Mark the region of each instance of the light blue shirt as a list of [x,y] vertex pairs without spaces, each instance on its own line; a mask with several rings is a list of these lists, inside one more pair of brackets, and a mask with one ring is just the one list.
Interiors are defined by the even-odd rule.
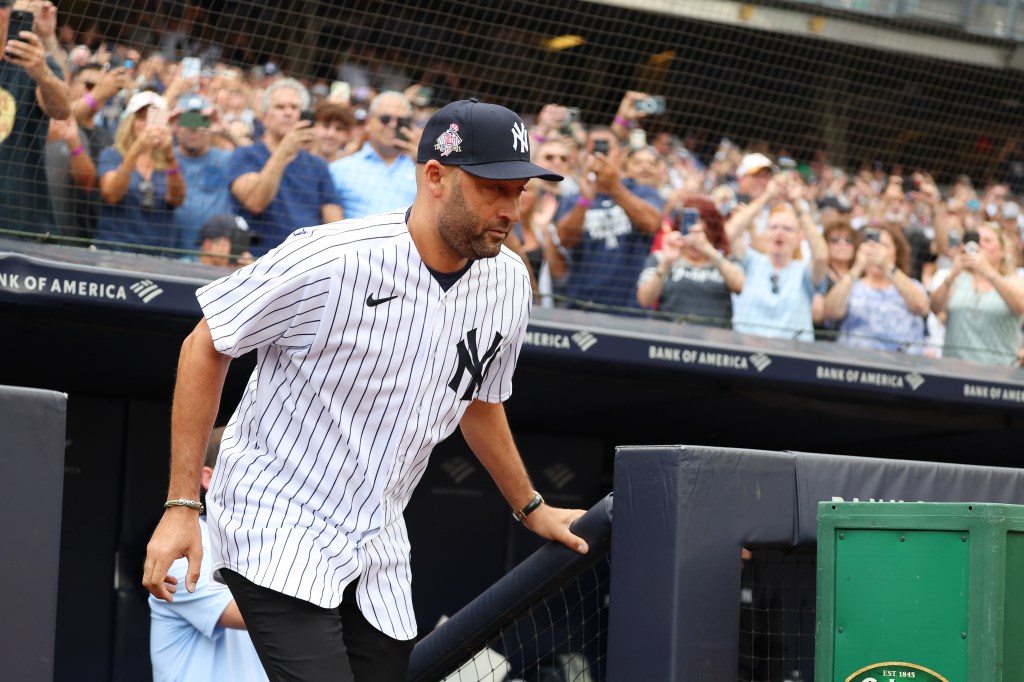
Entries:
[[794,260],[781,270],[776,270],[768,257],[748,247],[744,256],[745,282],[742,292],[734,296],[733,319],[733,330],[766,337],[796,339],[806,341],[814,341],[811,305],[815,287],[811,280],[810,271],[806,262]]
[[232,152],[223,149],[211,147],[206,155],[199,157],[189,157],[176,150],[175,155],[186,186],[186,192],[183,204],[174,210],[173,220],[178,229],[178,249],[198,250],[197,241],[200,229],[205,221],[214,215],[223,214],[234,214],[227,177],[228,167]]
[[[906,302],[895,286],[891,284],[883,289],[876,289],[860,280],[853,284],[847,303],[847,314],[840,326],[839,344],[854,347],[881,349],[892,352],[904,352],[917,355],[923,353],[924,333],[925,324],[923,316],[915,314],[908,309]],[[917,280],[912,280],[914,286],[924,293],[924,288]]]
[[184,588],[187,569],[187,558],[178,559],[171,566],[169,574],[177,578],[179,585],[172,604],[150,596],[151,623],[150,646],[154,682],[193,682],[197,680],[208,680],[220,682],[258,682],[268,680],[247,631],[218,627],[217,622],[233,597],[227,588],[211,580],[213,563],[206,520],[200,517],[204,558],[195,592],[190,593]]
[[349,219],[389,212],[412,204],[416,194],[415,162],[407,154],[400,154],[390,165],[367,142],[358,152],[333,162],[329,166],[330,173],[340,198],[345,218]]

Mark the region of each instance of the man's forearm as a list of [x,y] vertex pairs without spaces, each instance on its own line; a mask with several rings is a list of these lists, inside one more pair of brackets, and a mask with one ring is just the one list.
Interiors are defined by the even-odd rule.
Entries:
[[68,118],[72,112],[66,83],[55,75],[47,68],[46,73],[37,82],[36,92],[38,101],[45,114],[51,118],[60,119]]
[[182,345],[173,400],[171,426],[171,466],[168,498],[198,499],[202,468],[209,439],[219,408],[222,389],[231,357],[220,354],[214,347],[208,325],[204,318]]
[[587,209],[581,204],[577,202],[569,212],[558,221],[556,229],[559,240],[562,245],[567,248],[574,248],[579,245],[582,238],[585,214]]
[[280,183],[287,165],[281,158],[272,154],[270,158],[261,170],[257,173],[251,173],[237,180],[230,190],[246,209],[255,214],[262,213],[274,199],[280,187]]
[[512,509],[519,510],[531,501],[534,491],[522,460],[515,446],[502,404],[474,400],[467,409],[460,423],[460,427],[467,443],[491,476]]
[[620,185],[620,189],[611,194],[614,201],[623,209],[633,225],[638,231],[647,234],[653,234],[661,228],[661,213],[658,208],[629,191],[626,187]]

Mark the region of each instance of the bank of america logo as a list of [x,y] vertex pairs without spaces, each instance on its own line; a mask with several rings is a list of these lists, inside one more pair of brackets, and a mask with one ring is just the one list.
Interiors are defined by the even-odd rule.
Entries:
[[924,377],[919,372],[911,372],[904,375],[905,380],[912,390],[916,391],[919,387],[925,383]]
[[132,284],[130,288],[144,303],[148,303],[155,298],[164,292],[157,284],[150,280],[146,279]]
[[442,463],[441,468],[456,484],[460,484],[468,477],[474,473],[475,468],[466,458],[460,457],[455,457]]
[[556,463],[544,469],[542,473],[559,491],[575,478],[575,474],[570,468],[565,465],[560,463]]
[[762,352],[757,352],[748,357],[751,363],[759,373],[764,371],[767,367],[771,365],[772,361],[768,355]]
[[598,342],[598,340],[594,335],[587,331],[579,331],[571,336],[571,340],[579,347],[581,351],[585,352]]

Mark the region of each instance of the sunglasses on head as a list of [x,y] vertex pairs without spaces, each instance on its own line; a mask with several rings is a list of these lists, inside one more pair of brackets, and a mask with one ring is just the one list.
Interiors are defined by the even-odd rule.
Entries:
[[397,127],[410,127],[413,119],[406,117],[399,117],[388,114],[383,114],[376,117],[384,126],[390,125],[392,121],[395,121]]

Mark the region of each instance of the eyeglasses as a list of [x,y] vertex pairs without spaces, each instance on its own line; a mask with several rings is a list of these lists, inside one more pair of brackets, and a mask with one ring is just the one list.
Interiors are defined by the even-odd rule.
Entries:
[[547,154],[542,156],[542,160],[549,162],[559,160],[562,162],[568,162],[568,156],[566,155]]
[[844,243],[852,245],[854,240],[851,236],[836,236],[834,237],[830,237],[828,241],[831,244],[837,244]]
[[772,273],[770,276],[771,290],[772,294],[777,295],[780,293],[780,279],[778,273]]
[[767,229],[776,230],[781,230],[785,232],[791,233],[796,232],[796,227],[786,224],[779,224],[769,224]]
[[386,126],[390,125],[392,121],[395,121],[398,128],[405,127],[410,127],[412,123],[412,119],[407,117],[398,117],[388,114],[377,115],[378,120],[384,125]]

